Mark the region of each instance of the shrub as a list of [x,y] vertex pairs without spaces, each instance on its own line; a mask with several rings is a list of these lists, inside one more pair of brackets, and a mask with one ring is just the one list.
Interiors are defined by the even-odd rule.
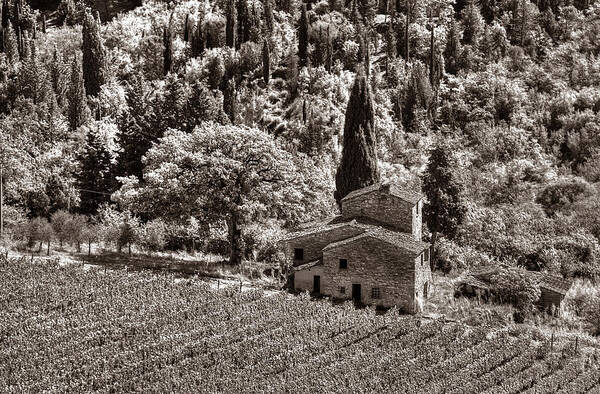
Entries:
[[139,245],[144,249],[150,251],[160,251],[164,249],[167,241],[167,231],[166,224],[162,220],[158,219],[149,222],[141,226],[139,233],[138,240]]
[[567,294],[564,301],[564,307],[567,312],[570,312],[581,318],[591,326],[593,335],[600,335],[600,289],[588,281],[576,281]]
[[244,242],[246,246],[246,258],[275,265],[279,265],[281,263],[280,259],[278,241],[283,236],[283,231],[277,223],[267,223],[269,224],[259,226],[257,225],[250,226],[246,229]]
[[534,309],[535,303],[539,300],[541,293],[538,282],[529,275],[523,270],[510,268],[498,270],[489,277],[492,284],[492,292],[497,299],[501,302],[507,302],[513,305],[517,310],[514,316],[516,322],[522,322],[526,316],[530,314]]
[[4,229],[6,233],[5,235],[16,235],[20,227],[26,223],[26,218],[24,210],[20,208],[13,206],[7,205],[3,205]]
[[590,185],[585,181],[581,179],[575,179],[571,180],[565,180],[548,186],[537,196],[536,201],[538,203],[544,208],[544,210],[549,217],[553,217],[558,212],[563,210],[585,195],[589,195],[592,191]]

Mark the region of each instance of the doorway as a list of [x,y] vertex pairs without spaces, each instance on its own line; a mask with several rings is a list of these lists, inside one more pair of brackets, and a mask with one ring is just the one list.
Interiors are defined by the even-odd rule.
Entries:
[[313,278],[313,292],[316,293],[320,293],[320,277],[319,275],[315,275]]
[[360,303],[362,298],[361,295],[361,284],[352,284],[352,298],[355,303]]

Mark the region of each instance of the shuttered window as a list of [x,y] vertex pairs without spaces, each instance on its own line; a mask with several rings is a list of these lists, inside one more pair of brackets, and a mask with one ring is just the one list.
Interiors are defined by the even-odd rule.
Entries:
[[372,287],[371,297],[374,299],[379,299],[381,298],[380,289],[381,288],[375,287],[373,289]]

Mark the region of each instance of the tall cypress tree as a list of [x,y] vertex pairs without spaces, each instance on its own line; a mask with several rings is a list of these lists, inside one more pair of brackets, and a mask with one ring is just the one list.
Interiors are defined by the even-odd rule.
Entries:
[[21,89],[21,93],[23,96],[32,100],[34,104],[39,104],[43,101],[45,93],[44,89],[45,85],[45,74],[42,67],[40,65],[35,44],[35,40],[31,39],[24,43],[29,49],[27,52],[27,58],[23,59],[19,75],[19,84]]
[[447,41],[446,46],[444,52],[444,57],[445,61],[446,71],[451,74],[456,74],[459,69],[459,60],[461,52],[461,47],[459,33],[458,28],[453,20],[447,35]]
[[80,64],[76,57],[74,57],[71,67],[70,83],[67,97],[68,105],[68,118],[70,129],[75,130],[87,120],[90,114],[89,107],[88,109],[85,93],[84,82]]
[[364,75],[357,75],[354,84],[345,115],[342,158],[336,174],[336,191],[334,196],[339,205],[344,197],[354,190],[371,185],[379,181],[379,172],[377,158],[376,136],[374,130],[374,110],[368,81]]
[[333,64],[333,45],[330,34],[330,26],[329,24],[327,28],[326,39],[326,44],[325,63],[325,67],[328,72],[332,72],[331,71]]
[[82,34],[82,44],[83,58],[82,63],[86,95],[97,96],[100,90],[101,85],[105,84],[105,49],[103,45],[100,33],[100,21],[98,15],[95,19],[90,11],[86,10],[84,14]]
[[165,27],[163,31],[163,71],[165,76],[172,71],[172,59],[173,55],[172,40],[172,36],[170,28]]
[[81,189],[80,200],[80,213],[88,215],[92,215],[96,213],[100,204],[110,202],[110,194],[113,190],[112,167],[110,153],[97,134],[95,130],[90,130],[86,137],[86,143],[82,151],[78,156],[79,170],[76,175],[77,181],[77,186]]
[[19,61],[19,48],[18,39],[13,28],[11,23],[9,23],[8,27],[3,29],[4,53],[5,53],[10,64],[14,64]]
[[418,116],[419,112],[424,111],[428,114],[433,100],[433,93],[426,69],[420,62],[417,62],[413,68],[409,78],[404,100],[404,105],[402,111],[402,120],[405,130],[412,132],[416,131],[414,122],[419,120]]
[[120,145],[122,149],[119,153],[117,160],[117,170],[119,175],[124,176],[134,175],[141,180],[143,169],[142,157],[146,154],[152,143],[158,139],[158,135],[153,135],[159,127],[155,127],[156,121],[155,111],[153,106],[147,100],[144,78],[141,74],[136,74],[130,79],[126,92],[126,96],[127,108],[118,119],[118,137]]
[[191,49],[192,57],[197,57],[201,55],[204,51],[205,47],[205,43],[203,31],[202,26],[202,20],[199,20],[196,24],[192,31],[191,40]]
[[188,14],[186,14],[184,25],[184,37],[183,35],[184,42],[188,42],[189,40],[189,33],[190,25],[189,27],[190,15]]
[[265,83],[265,85],[269,85],[270,75],[270,51],[268,41],[266,38],[263,41],[262,55],[263,67],[263,79]]
[[56,99],[59,106],[62,106],[63,101],[65,92],[64,74],[64,64],[62,56],[55,45],[53,53],[53,59],[50,65],[50,70],[49,72],[51,85],[55,94],[56,94]]
[[469,44],[476,45],[481,34],[483,25],[485,24],[481,15],[479,8],[476,4],[470,3],[463,9],[462,16],[462,21],[464,28],[463,37],[463,41],[465,44]]
[[237,34],[236,49],[239,49],[242,44],[250,40],[250,33],[251,29],[252,17],[248,7],[247,0],[237,0]]
[[272,0],[264,0],[263,7],[264,18],[266,30],[270,33],[273,31],[274,26],[273,5]]
[[237,7],[234,0],[229,0],[227,4],[226,15],[226,45],[232,48],[236,47],[237,39],[236,40],[237,32]]
[[237,110],[236,105],[236,92],[235,79],[231,77],[227,83],[227,84],[223,93],[223,107],[224,111],[228,116],[232,124],[235,124],[236,114]]
[[308,31],[309,27],[308,22],[306,5],[304,2],[301,7],[301,13],[299,22],[298,27],[298,50],[299,66],[304,67],[308,65]]
[[9,1],[7,0],[3,0],[2,7],[2,11],[1,20],[2,28],[5,29],[9,27],[10,19],[10,10]]

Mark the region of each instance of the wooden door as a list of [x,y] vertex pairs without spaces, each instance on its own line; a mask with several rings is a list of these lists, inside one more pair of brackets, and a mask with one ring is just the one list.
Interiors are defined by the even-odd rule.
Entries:
[[361,284],[352,284],[352,298],[355,302],[360,303],[362,299],[361,292]]
[[320,277],[319,275],[315,275],[313,278],[313,292],[316,293],[320,293]]

